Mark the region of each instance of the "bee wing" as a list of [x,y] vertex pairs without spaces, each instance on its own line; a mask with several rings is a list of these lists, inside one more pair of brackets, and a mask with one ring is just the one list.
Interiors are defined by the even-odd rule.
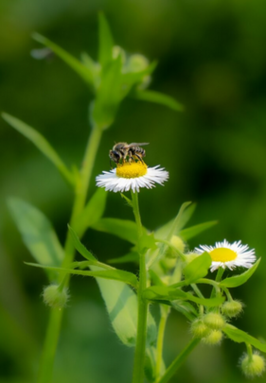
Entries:
[[125,147],[130,148],[134,146],[142,146],[150,144],[148,143],[132,143],[130,144],[129,144]]

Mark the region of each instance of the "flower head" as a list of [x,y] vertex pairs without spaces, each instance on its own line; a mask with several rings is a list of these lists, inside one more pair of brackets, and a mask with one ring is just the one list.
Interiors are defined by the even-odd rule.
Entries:
[[255,261],[256,260],[255,251],[254,249],[249,249],[247,245],[242,245],[241,241],[237,241],[231,244],[226,240],[222,242],[216,242],[215,246],[200,245],[200,247],[194,250],[199,254],[201,254],[205,251],[209,253],[212,259],[211,272],[221,267],[225,269],[227,267],[231,270],[237,267],[241,267],[250,268]]
[[149,189],[155,186],[155,182],[162,185],[169,177],[169,173],[162,168],[158,165],[154,167],[150,168],[142,161],[132,162],[125,162],[121,164],[117,164],[117,167],[108,172],[104,171],[103,173],[96,177],[96,183],[98,187],[104,187],[106,191],[121,192],[132,190],[134,193],[139,191],[140,187],[144,187]]

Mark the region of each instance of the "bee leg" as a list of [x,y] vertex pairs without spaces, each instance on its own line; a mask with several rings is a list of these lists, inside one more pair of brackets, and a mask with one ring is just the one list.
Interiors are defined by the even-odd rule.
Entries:
[[135,153],[135,157],[137,157],[137,159],[143,163],[143,161],[141,157],[140,155],[139,157],[139,155]]

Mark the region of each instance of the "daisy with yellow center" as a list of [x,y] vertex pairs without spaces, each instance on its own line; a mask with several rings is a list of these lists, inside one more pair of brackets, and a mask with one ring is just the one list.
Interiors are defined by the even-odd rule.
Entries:
[[139,192],[140,188],[144,187],[149,189],[155,186],[156,183],[163,185],[164,182],[168,180],[170,174],[162,168],[159,167],[159,165],[151,168],[147,166],[144,162],[139,161],[135,162],[131,162],[125,162],[121,164],[117,164],[117,167],[108,172],[105,171],[100,175],[96,177],[96,183],[98,187],[104,187],[106,191],[121,192],[132,190],[134,193]]
[[205,251],[209,253],[212,259],[212,263],[210,268],[211,272],[212,272],[220,267],[224,269],[227,267],[231,270],[237,267],[251,268],[256,259],[255,250],[253,249],[249,249],[247,245],[242,245],[241,241],[237,241],[231,244],[226,240],[225,240],[221,242],[216,242],[215,246],[200,245],[200,247],[195,249],[195,253],[201,254]]

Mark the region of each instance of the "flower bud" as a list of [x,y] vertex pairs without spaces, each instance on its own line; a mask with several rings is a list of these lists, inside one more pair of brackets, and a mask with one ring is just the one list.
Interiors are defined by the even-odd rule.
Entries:
[[223,333],[219,330],[211,330],[209,334],[201,340],[206,344],[211,345],[216,345],[220,343],[222,339],[223,335]]
[[44,287],[43,296],[44,302],[49,306],[55,308],[59,308],[59,309],[63,308],[66,304],[69,298],[69,295],[66,288],[64,288],[61,292],[58,285],[50,285],[45,288]]
[[149,63],[148,59],[144,56],[140,54],[134,54],[130,56],[128,60],[128,68],[130,72],[139,72],[147,68],[149,64]]
[[211,313],[206,314],[203,318],[204,323],[211,329],[216,330],[220,330],[224,327],[225,323],[225,321],[222,315],[218,313],[214,312],[209,312]]
[[175,235],[174,234],[171,238],[170,242],[172,245],[174,247],[179,251],[183,253],[185,248],[185,245],[182,239],[179,237]]
[[235,317],[239,314],[240,314],[243,308],[243,306],[241,302],[236,300],[232,301],[228,301],[223,304],[221,309],[223,314],[228,317],[231,318]]
[[194,338],[203,338],[207,336],[210,332],[210,330],[201,319],[196,319],[191,323],[191,327],[190,330]]
[[113,59],[116,59],[121,53],[122,59],[122,64],[124,65],[126,61],[126,54],[124,50],[120,46],[116,45],[117,46],[113,46],[112,53]]
[[247,354],[244,354],[242,358],[241,357],[240,365],[243,372],[247,377],[252,378],[256,376],[259,376],[264,372],[265,368],[265,360],[262,356],[257,353],[254,353],[251,355]]

